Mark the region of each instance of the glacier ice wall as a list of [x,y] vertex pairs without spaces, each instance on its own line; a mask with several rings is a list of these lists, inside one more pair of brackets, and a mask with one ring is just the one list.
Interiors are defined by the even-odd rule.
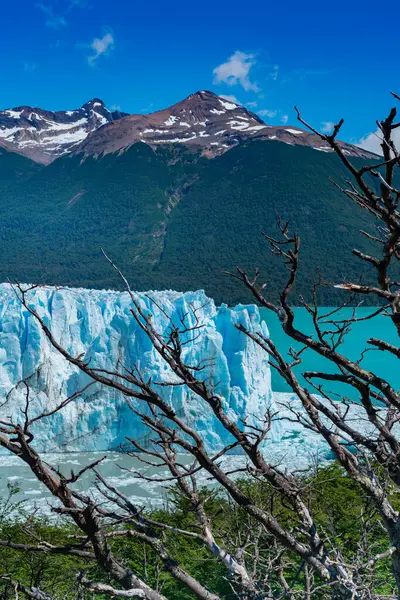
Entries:
[[[235,328],[235,324],[242,323],[254,331],[267,332],[265,323],[260,323],[259,311],[256,306],[218,307],[202,291],[185,293],[166,291],[138,295],[142,308],[151,312],[158,331],[166,332],[169,324],[166,314],[176,323],[183,311],[193,320],[191,309],[196,308],[202,327],[200,336],[187,346],[187,359],[192,363],[204,358],[213,358],[213,365],[207,374],[218,384],[217,391],[224,399],[225,408],[236,421],[246,416],[254,423],[264,416],[267,407],[273,402],[268,357],[257,345]],[[139,328],[130,312],[131,300],[128,294],[119,292],[45,287],[29,292],[29,301],[50,327],[56,339],[74,356],[83,355],[94,367],[112,369],[118,363],[129,367],[135,365],[155,382],[171,380],[170,370],[153,348],[145,333]],[[8,284],[0,284],[0,416],[13,415],[14,420],[21,420],[20,408],[24,400],[24,380],[30,386],[32,402],[30,408],[32,416],[53,408],[62,400],[86,385],[90,379],[70,364],[49,344],[36,320],[21,304]],[[145,444],[147,432],[140,420],[129,408],[125,398],[114,390],[95,384],[78,399],[56,414],[35,424],[33,431],[38,449],[48,452],[60,449],[71,451],[108,450],[118,448],[130,435]],[[160,393],[174,406],[177,412],[203,433],[209,447],[217,449],[230,439],[202,401],[185,387],[159,387]]]

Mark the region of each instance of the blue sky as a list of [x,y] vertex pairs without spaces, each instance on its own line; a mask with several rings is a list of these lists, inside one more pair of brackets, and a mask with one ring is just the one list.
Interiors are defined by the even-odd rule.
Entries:
[[231,95],[272,124],[295,123],[293,105],[297,104],[308,119],[318,128],[326,128],[341,117],[345,117],[344,139],[352,141],[359,139],[375,129],[375,119],[383,117],[392,103],[389,90],[400,92],[400,79],[398,53],[398,24],[400,4],[393,2],[390,9],[369,0],[305,2],[289,0],[285,2],[218,0],[129,1],[125,0],[22,0],[18,3],[2,3],[1,68],[0,109],[25,104],[56,110],[76,108],[93,97],[101,97],[109,107],[118,107],[127,112],[150,112],[171,105],[198,89],[209,89],[221,95]]

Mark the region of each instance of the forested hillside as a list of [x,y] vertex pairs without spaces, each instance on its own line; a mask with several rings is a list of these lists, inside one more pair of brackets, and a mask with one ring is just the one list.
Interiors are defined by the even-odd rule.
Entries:
[[[234,302],[242,301],[245,297],[235,281],[222,275],[221,271],[232,270],[238,265],[254,270],[258,266],[272,296],[276,296],[286,280],[287,274],[278,258],[270,253],[261,232],[271,235],[277,234],[277,216],[290,221],[290,228],[302,237],[300,281],[297,292],[309,297],[311,288],[320,268],[323,276],[330,281],[341,281],[345,278],[357,277],[360,268],[359,261],[352,256],[351,251],[355,246],[367,250],[368,243],[358,230],[372,228],[369,219],[329,181],[329,177],[343,183],[345,172],[336,155],[319,152],[309,148],[265,141],[256,141],[235,148],[208,164],[197,181],[172,213],[162,257],[155,271],[158,277],[167,284],[168,273],[174,273],[174,284],[178,289],[202,285],[220,301],[225,297]],[[326,304],[336,301],[331,289],[325,289],[320,300]]]
[[[211,161],[181,146],[162,147],[156,151],[141,142],[125,151],[98,157],[65,156],[44,167],[15,154],[4,152],[0,155],[0,189],[2,197],[0,213],[0,240],[1,246],[0,279],[14,278],[23,281],[101,288],[121,286],[117,277],[105,262],[100,250],[101,245],[123,270],[133,287],[141,290],[170,288],[180,290],[203,288],[219,302],[235,303],[249,300],[247,293],[221,272],[240,266],[250,268],[260,267],[266,284],[277,293],[286,275],[278,259],[267,252],[261,232],[275,233],[277,215],[290,220],[291,226],[302,236],[302,260],[301,277],[297,292],[306,295],[320,266],[326,279],[335,281],[357,276],[359,265],[351,253],[354,246],[367,250],[367,241],[359,232],[359,228],[370,229],[373,224],[329,180],[343,181],[344,169],[335,155],[300,146],[262,140],[256,140],[236,147]],[[326,290],[320,300],[327,304],[337,301],[331,290]]]

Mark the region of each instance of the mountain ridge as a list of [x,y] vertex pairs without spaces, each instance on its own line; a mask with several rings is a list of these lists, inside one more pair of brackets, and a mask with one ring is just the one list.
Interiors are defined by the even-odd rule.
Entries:
[[[166,109],[147,115],[113,115],[98,98],[93,99],[75,111],[49,113],[24,107],[8,110],[8,124],[25,126],[15,139],[37,145],[49,138],[59,155],[42,164],[22,155],[27,149],[23,143],[19,153],[0,146],[0,236],[2,247],[0,278],[76,287],[99,288],[118,288],[121,284],[114,271],[107,268],[99,248],[103,247],[125,274],[135,290],[164,289],[203,289],[219,303],[226,302],[232,305],[251,300],[247,292],[221,273],[234,270],[238,265],[251,270],[260,265],[260,273],[274,300],[285,282],[286,273],[276,256],[267,254],[260,231],[273,231],[277,213],[302,237],[302,259],[295,294],[310,300],[309,294],[319,268],[327,281],[338,282],[360,278],[360,264],[351,252],[355,246],[368,255],[372,251],[361,231],[374,231],[369,216],[353,205],[329,180],[344,183],[348,174],[338,156],[324,148],[325,139],[288,125],[270,126],[245,108],[203,90]],[[61,136],[76,128],[84,117],[87,128],[83,130],[84,139],[65,147],[55,133],[63,128]],[[334,305],[343,299],[338,290],[324,287],[320,294],[321,304]],[[343,144],[355,166],[367,164],[359,149]],[[38,139],[26,132],[34,120]],[[363,277],[370,278],[368,267],[364,266]]]
[[63,155],[70,153],[73,147],[80,143],[94,130],[109,122],[122,118],[126,114],[119,111],[109,111],[101,99],[95,98],[76,109],[65,111],[53,111],[24,105],[0,111],[0,147],[31,159],[38,163],[47,164]]
[[[239,104],[206,90],[195,93],[169,107],[147,114],[129,114],[118,111],[110,111],[99,98],[94,98],[73,111],[49,111],[24,105],[0,111],[0,146],[44,164],[48,164],[61,156],[82,153],[87,156],[123,151],[140,141],[152,146],[182,144],[196,150],[200,149],[205,158],[213,158],[251,139],[259,139],[282,142],[287,144],[308,146],[318,151],[331,152],[331,148],[317,135],[296,126],[284,125],[276,126],[267,124],[256,114]],[[372,154],[352,144],[340,142],[347,155],[369,158]]]

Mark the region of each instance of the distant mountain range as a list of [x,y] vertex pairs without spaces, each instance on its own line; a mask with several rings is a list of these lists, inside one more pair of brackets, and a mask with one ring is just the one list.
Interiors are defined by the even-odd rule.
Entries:
[[92,132],[104,125],[127,115],[118,111],[111,112],[107,109],[102,101],[96,98],[85,104],[80,109],[54,112],[27,106],[21,106],[0,111],[0,145],[9,150],[30,158],[36,162],[47,164],[60,156],[71,152]]
[[[321,151],[331,151],[317,135],[292,126],[269,126],[258,116],[242,106],[208,91],[200,91],[170,107],[150,114],[128,114],[107,109],[102,101],[96,98],[85,104],[79,109],[56,112],[25,106],[0,111],[0,145],[6,149],[30,158],[36,162],[46,164],[63,155],[83,152],[87,155],[98,155],[123,150],[140,141],[152,146],[178,143],[202,150],[203,155],[212,158],[250,139],[258,139],[279,141],[292,145],[305,145]],[[353,156],[371,156],[366,151],[349,144],[342,144],[346,152]]]
[[[358,230],[373,230],[369,216],[353,205],[328,179],[343,182],[347,174],[339,158],[327,149],[319,137],[292,126],[269,127],[258,116],[241,106],[204,90],[192,95],[170,108],[147,115],[130,115],[110,111],[96,98],[75,111],[53,113],[24,106],[0,112],[0,281],[15,278],[21,281],[95,288],[116,288],[122,285],[99,251],[101,245],[117,263],[137,290],[161,289],[190,290],[203,289],[218,302],[231,304],[253,300],[243,288],[223,273],[240,265],[250,269],[261,267],[261,279],[270,297],[276,298],[288,273],[278,258],[267,251],[260,231],[275,232],[277,214],[291,222],[291,227],[302,236],[302,254],[300,274],[296,292],[308,298],[319,267],[327,280],[335,282],[359,277],[359,261],[351,254],[354,246],[369,254],[372,245]],[[373,156],[354,146],[342,144],[354,164],[363,164]],[[325,305],[338,302],[340,292],[324,287],[320,299]],[[363,277],[370,277],[366,264]]]

